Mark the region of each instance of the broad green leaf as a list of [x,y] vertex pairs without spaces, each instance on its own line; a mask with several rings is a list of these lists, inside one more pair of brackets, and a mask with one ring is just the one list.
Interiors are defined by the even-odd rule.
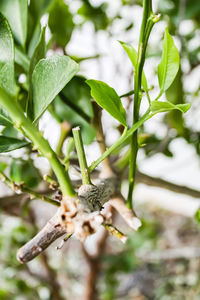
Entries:
[[[126,52],[128,56],[131,61],[134,68],[134,69],[136,68],[137,60],[137,51],[129,44],[123,43],[125,42],[120,41],[120,43]],[[143,70],[142,75],[142,85],[145,91],[148,90],[147,81]]]
[[92,96],[99,105],[104,109],[112,116],[125,126],[127,126],[126,119],[126,114],[125,110],[122,105],[120,97],[118,95],[115,90],[105,83],[101,81],[95,80],[87,80],[86,83],[90,86],[91,90],[91,94]]
[[38,120],[43,113],[56,96],[71,79],[78,71],[79,68],[77,62],[76,64],[73,60],[66,56],[55,55],[49,57],[45,59],[41,59],[37,64],[33,72],[32,78],[33,90],[33,109],[34,121]]
[[151,104],[150,108],[152,113],[155,114],[160,112],[164,112],[173,110],[175,109],[181,111],[182,113],[186,113],[190,107],[191,105],[189,103],[185,104],[179,104],[175,105],[170,102],[154,101],[152,101]]
[[179,54],[177,49],[171,36],[168,32],[168,29],[166,28],[164,37],[163,46],[163,51],[161,61],[159,65],[158,66],[158,76],[160,89],[160,93],[158,99],[163,93],[163,92],[167,90],[170,86],[174,80],[178,71],[179,67]]
[[71,37],[72,32],[74,28],[73,17],[69,10],[68,5],[62,0],[55,0],[51,6],[50,8],[49,15],[48,24],[52,34],[53,34],[53,39],[56,43],[62,47],[65,47],[66,45],[69,41]]
[[12,121],[6,112],[1,108],[0,109],[0,125],[7,126],[12,126]]
[[37,45],[34,51],[30,61],[29,74],[28,72],[29,78],[29,92],[27,104],[27,109],[26,107],[28,117],[31,119],[33,119],[33,99],[32,80],[32,74],[35,67],[39,60],[45,57],[46,48],[45,39],[45,30],[46,28],[44,27],[41,32],[41,34]]
[[17,42],[24,47],[25,45],[27,34],[27,19],[28,1],[26,0],[1,0],[0,3],[0,10],[6,17],[7,18],[12,30],[14,36]]
[[29,142],[22,140],[21,140],[14,138],[4,136],[0,136],[0,153],[9,152],[13,150],[15,150],[23,147],[28,145],[29,143]]
[[0,86],[4,89],[10,94],[15,95],[17,90],[14,77],[14,44],[11,30],[9,25],[5,17],[0,13]]

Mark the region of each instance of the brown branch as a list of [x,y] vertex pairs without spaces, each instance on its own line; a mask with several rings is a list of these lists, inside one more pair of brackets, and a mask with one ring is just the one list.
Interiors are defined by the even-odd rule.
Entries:
[[[111,178],[99,179],[95,182],[97,186],[89,185],[81,186],[78,193],[80,202],[84,209],[84,211],[91,212],[100,209],[102,205],[106,202],[115,208],[124,219],[130,227],[136,230],[139,226],[140,222],[128,208],[124,204],[122,197],[115,196],[119,193],[119,180],[116,176]],[[32,259],[44,250],[55,240],[66,233],[75,233],[77,237],[83,240],[88,234],[84,235],[84,231],[77,236],[76,233],[75,227],[80,226],[80,220],[82,220],[89,214],[79,213],[79,209],[75,212],[73,220],[69,221],[68,216],[68,211],[64,212],[60,207],[56,214],[36,236],[18,251],[18,259],[22,262],[26,262]],[[137,171],[137,180],[142,183],[167,189],[177,193],[186,194],[196,198],[200,198],[200,192],[187,187],[174,184],[159,178],[152,177]],[[68,224],[71,224],[72,232],[67,230],[61,219],[62,215],[67,220]]]
[[86,277],[85,284],[85,294],[83,300],[99,300],[97,285],[98,278],[101,271],[101,266],[100,261],[106,245],[106,240],[108,235],[106,230],[103,230],[100,235],[97,242],[97,251],[96,255],[90,255],[87,251],[83,245],[83,252],[87,261],[88,265],[88,273]]
[[38,234],[21,248],[19,249],[17,254],[17,258],[21,263],[25,263],[31,260],[41,253],[43,251],[51,244],[57,239],[66,233],[66,231],[65,227],[61,225],[60,218],[60,209],[58,209],[56,214],[51,218]]
[[142,183],[146,185],[153,186],[161,188],[166,189],[173,192],[183,194],[196,198],[200,198],[200,191],[184,186],[176,184],[173,183],[162,179],[157,177],[153,177],[146,174],[142,173],[138,171],[136,175],[136,179],[138,183]]
[[52,297],[52,299],[57,300],[64,300],[64,299],[61,295],[60,290],[61,292],[61,288],[60,285],[57,280],[57,274],[55,270],[50,266],[48,260],[48,256],[44,253],[42,253],[40,257],[41,262],[45,269],[48,277],[48,281],[50,286]]
[[[98,142],[101,153],[102,154],[105,152],[107,147],[106,148],[105,137],[103,131],[101,119],[102,114],[102,110],[94,101],[93,104],[93,108],[94,112],[93,125],[95,129],[96,137],[97,142]],[[110,176],[114,174],[113,172],[111,163],[109,157],[108,157],[104,159],[102,163],[103,164],[104,172],[105,173],[107,173],[109,177]]]

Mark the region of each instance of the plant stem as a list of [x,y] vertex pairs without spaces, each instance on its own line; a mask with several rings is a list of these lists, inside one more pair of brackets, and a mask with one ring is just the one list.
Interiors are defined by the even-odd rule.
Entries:
[[114,151],[123,143],[130,137],[132,136],[132,135],[142,124],[153,116],[153,114],[150,114],[150,110],[148,109],[146,113],[141,117],[139,121],[132,126],[128,131],[126,127],[120,138],[110,147],[95,161],[90,165],[88,169],[89,169],[90,172],[94,170],[100,163]]
[[125,243],[127,240],[128,239],[126,235],[124,234],[114,226],[111,224],[105,224],[103,225],[106,230],[112,235],[116,237],[120,240],[121,240],[121,242]]
[[[102,117],[102,110],[94,101],[93,106],[94,115],[95,117],[93,119],[93,124],[95,131],[96,135],[96,139],[99,145],[99,147],[102,155],[105,152],[107,147],[106,146],[105,138],[102,126],[101,115]],[[108,157],[103,160],[103,165],[104,175],[109,176],[113,173],[112,167],[110,162],[109,157]]]
[[80,167],[82,176],[82,183],[85,184],[91,184],[90,175],[89,169],[88,168],[85,154],[83,144],[81,135],[80,131],[80,127],[77,127],[72,129],[73,135],[78,157]]
[[[143,16],[140,34],[138,49],[137,60],[134,78],[134,101],[133,120],[133,124],[137,123],[139,119],[139,114],[141,99],[141,88],[142,74],[145,58],[145,54],[149,35],[152,28],[148,29],[149,28],[148,23],[148,19],[150,15],[151,11],[151,0],[143,0]],[[131,210],[132,206],[132,196],[135,182],[136,162],[138,150],[138,133],[136,129],[131,140],[131,150],[129,164],[130,165],[129,170],[129,188],[127,201],[127,205]],[[145,34],[147,31],[147,37]]]
[[47,140],[45,140],[39,130],[32,123],[28,118],[26,118],[20,106],[14,98],[12,97],[1,88],[0,89],[0,103],[6,110],[13,119],[14,125],[17,129],[21,131],[33,142],[34,146],[42,155],[48,159],[51,166],[58,180],[61,189],[64,196],[75,196],[75,192],[68,174],[65,170],[64,166],[62,165],[57,156],[50,146]]
[[15,183],[7,177],[4,173],[0,171],[0,178],[2,181],[3,182],[15,192],[21,191],[21,192],[30,194],[31,195],[31,199],[37,198],[39,199],[47,202],[57,206],[60,206],[60,204],[59,202],[48,197],[40,194],[24,186],[22,185],[24,184],[17,184]]
[[69,169],[69,165],[70,155],[73,150],[74,150],[75,146],[75,145],[73,137],[70,137],[66,146],[66,152],[64,160],[65,169],[67,170]]
[[56,154],[59,156],[60,155],[62,150],[63,144],[71,128],[69,123],[65,121],[61,123],[60,126],[60,136],[56,149]]
[[132,90],[124,94],[120,95],[120,98],[126,97],[130,96],[134,94],[134,90]]

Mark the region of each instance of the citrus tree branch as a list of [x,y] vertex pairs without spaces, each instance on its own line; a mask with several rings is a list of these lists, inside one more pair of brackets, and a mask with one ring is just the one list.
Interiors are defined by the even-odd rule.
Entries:
[[47,158],[57,178],[63,194],[69,196],[74,196],[75,194],[70,178],[64,167],[60,162],[57,156],[50,146],[47,140],[45,140],[40,132],[35,125],[33,125],[31,121],[27,118],[25,116],[20,106],[13,97],[12,97],[1,88],[0,89],[0,103],[2,107],[6,110],[13,119],[14,125],[17,129],[21,131],[32,141],[34,146],[43,156]]

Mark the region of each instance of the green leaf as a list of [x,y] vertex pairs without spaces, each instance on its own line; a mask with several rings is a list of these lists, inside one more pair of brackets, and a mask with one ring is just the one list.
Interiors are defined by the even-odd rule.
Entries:
[[33,72],[32,78],[33,90],[33,109],[34,121],[38,120],[39,118],[44,112],[47,108],[49,104],[53,101],[56,96],[71,79],[78,71],[79,67],[73,60],[66,56],[55,55],[49,57],[45,59],[41,59],[37,64]]
[[71,37],[74,28],[73,17],[69,10],[68,5],[62,0],[55,0],[51,6],[50,9],[48,23],[50,29],[53,35],[53,39],[56,43],[62,47],[65,47],[66,45],[69,41]]
[[31,57],[35,48],[36,44],[37,46],[39,35],[40,37],[40,20],[43,14],[47,12],[53,0],[30,0],[30,3],[28,9],[28,24],[27,43],[27,52],[29,57]]
[[179,54],[177,49],[171,36],[168,32],[168,29],[166,28],[164,37],[163,46],[163,51],[161,61],[159,65],[158,66],[158,76],[160,89],[160,93],[158,99],[163,93],[163,92],[167,90],[170,86],[174,80],[178,71],[179,67]]
[[[129,44],[127,44],[121,41],[119,41],[122,46],[126,52],[130,60],[131,61],[134,68],[134,69],[136,68],[137,60],[137,51]],[[144,70],[142,73],[142,85],[145,91],[148,90],[147,82],[146,77],[144,73]]]
[[8,152],[14,150],[21,148],[28,145],[29,143],[29,142],[22,140],[21,140],[14,138],[4,136],[0,136],[0,153]]
[[46,49],[45,39],[45,35],[46,27],[42,27],[44,28],[42,29],[38,43],[34,51],[30,61],[29,74],[30,81],[31,81],[31,77],[34,69],[36,65],[39,61],[41,59],[45,57]]
[[18,133],[19,133],[17,129],[16,128],[12,126],[7,126],[9,127],[5,127],[2,131],[3,132],[1,132],[3,136],[11,137],[14,138],[18,138]]
[[28,1],[26,0],[1,0],[0,3],[0,10],[6,17],[7,18],[12,30],[14,36],[17,42],[25,48],[25,44],[27,35],[27,21]]
[[12,126],[12,121],[6,112],[1,108],[0,109],[0,125],[5,126]]
[[152,101],[151,104],[150,108],[152,113],[155,114],[160,113],[158,112],[163,112],[170,111],[175,109],[181,111],[182,113],[186,113],[191,106],[189,103],[185,104],[179,104],[175,105],[170,102],[154,101]]
[[44,27],[41,32],[39,40],[37,45],[34,51],[30,61],[29,74],[28,72],[29,78],[29,93],[28,97],[27,108],[26,107],[28,117],[30,117],[30,119],[33,119],[33,99],[32,80],[32,74],[35,67],[39,60],[45,57],[46,50],[45,37],[45,30],[46,28]]
[[126,127],[127,126],[126,119],[126,114],[125,110],[122,105],[120,97],[118,95],[115,90],[105,83],[101,81],[95,80],[87,80],[86,83],[90,86],[91,90],[91,94],[92,96],[99,105],[104,109],[112,116],[116,119],[122,124]]
[[15,95],[17,90],[14,77],[14,44],[11,30],[9,25],[5,17],[0,13],[0,86],[4,89],[10,94]]

